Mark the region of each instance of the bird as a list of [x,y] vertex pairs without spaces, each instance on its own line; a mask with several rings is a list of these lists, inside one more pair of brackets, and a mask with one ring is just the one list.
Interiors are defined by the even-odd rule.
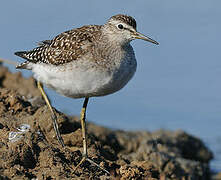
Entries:
[[108,172],[88,157],[87,146],[86,111],[89,99],[92,97],[105,96],[116,92],[123,88],[131,79],[134,75],[137,67],[137,63],[134,51],[130,43],[132,40],[141,39],[158,45],[159,43],[149,37],[144,35],[137,31],[137,24],[135,19],[131,16],[123,14],[118,14],[111,17],[102,25],[86,25],[66,31],[56,36],[51,40],[45,40],[40,42],[37,47],[31,50],[15,52],[15,55],[25,59],[26,61],[16,66],[17,69],[26,69],[32,71],[38,87],[47,105],[51,112],[51,116],[55,132],[58,140],[62,147],[65,147],[64,142],[58,128],[57,117],[43,88],[43,84],[54,90],[61,95],[72,98],[84,98],[84,101],[80,117],[83,141],[83,146],[82,161],[75,167],[77,168],[86,160],[102,169],[108,173]]

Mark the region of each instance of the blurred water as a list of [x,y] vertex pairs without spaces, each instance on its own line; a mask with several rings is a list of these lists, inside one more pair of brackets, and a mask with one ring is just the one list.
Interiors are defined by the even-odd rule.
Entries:
[[[100,98],[92,98],[89,103],[88,116],[89,120],[99,124],[114,128],[135,130],[139,129],[152,130],[162,128],[173,129],[183,129],[186,131],[202,138],[213,151],[216,159],[212,163],[212,168],[216,170],[221,170],[221,147],[220,143],[221,133],[221,86],[219,78],[221,75],[220,35],[221,29],[220,16],[221,18],[221,1],[217,0],[210,1],[204,0],[197,0],[193,1],[189,0],[183,1],[172,0],[168,1],[159,0],[121,1],[103,1],[99,0],[91,1],[87,0],[83,1],[77,1],[41,0],[35,1],[25,0],[1,1],[0,12],[0,57],[21,62],[22,60],[13,55],[14,51],[31,49],[35,47],[37,42],[42,40],[49,39],[63,31],[77,27],[86,24],[102,24],[111,16],[120,13],[125,13],[135,17],[138,24],[138,30],[143,33],[160,42],[160,46],[156,46],[152,44],[139,40],[132,42],[138,62],[138,67],[136,75],[123,90],[112,95]],[[75,100],[59,96],[51,90],[47,90],[52,100],[54,106],[61,111],[71,114],[79,114],[83,99]],[[30,72],[24,70],[24,76],[31,76]],[[16,70],[10,66],[11,71]]]

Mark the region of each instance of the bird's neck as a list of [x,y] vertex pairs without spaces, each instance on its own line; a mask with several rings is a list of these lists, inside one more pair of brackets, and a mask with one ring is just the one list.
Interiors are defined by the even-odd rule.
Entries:
[[125,48],[131,45],[128,43],[118,43],[120,42],[113,40],[115,39],[112,39],[106,35],[104,35],[98,46],[100,46],[100,48],[98,49],[102,50],[102,52],[103,58],[108,59],[122,59],[126,52],[124,51],[128,48]]

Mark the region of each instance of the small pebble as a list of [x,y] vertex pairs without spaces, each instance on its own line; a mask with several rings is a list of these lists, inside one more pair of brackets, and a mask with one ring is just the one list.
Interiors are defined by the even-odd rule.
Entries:
[[23,136],[21,132],[10,132],[9,135],[9,141],[11,142],[15,142],[22,138]]
[[30,127],[30,125],[28,124],[22,124],[16,129],[19,130],[21,132],[25,132],[29,131]]

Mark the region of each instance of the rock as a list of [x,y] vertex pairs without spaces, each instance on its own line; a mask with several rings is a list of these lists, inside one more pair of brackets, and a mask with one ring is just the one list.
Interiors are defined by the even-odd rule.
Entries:
[[[205,146],[201,140],[182,131],[171,131],[161,130],[153,132],[139,131],[129,132],[110,129],[98,126],[92,123],[88,123],[88,153],[91,158],[111,173],[112,178],[100,169],[92,165],[88,162],[83,163],[74,174],[74,167],[81,161],[82,143],[81,128],[78,117],[69,117],[60,112],[56,111],[60,130],[66,147],[62,149],[56,138],[51,119],[50,112],[41,97],[33,78],[24,79],[20,73],[11,74],[5,67],[0,66],[0,179],[81,179],[148,179],[152,180],[163,179],[197,179],[205,180],[210,178],[209,162],[213,157],[212,152]],[[19,137],[13,141],[9,141],[9,134],[12,132],[18,133]],[[19,128],[22,124],[29,125],[27,131],[23,131]]]
[[213,175],[211,179],[214,180],[221,180],[221,172],[218,173]]

